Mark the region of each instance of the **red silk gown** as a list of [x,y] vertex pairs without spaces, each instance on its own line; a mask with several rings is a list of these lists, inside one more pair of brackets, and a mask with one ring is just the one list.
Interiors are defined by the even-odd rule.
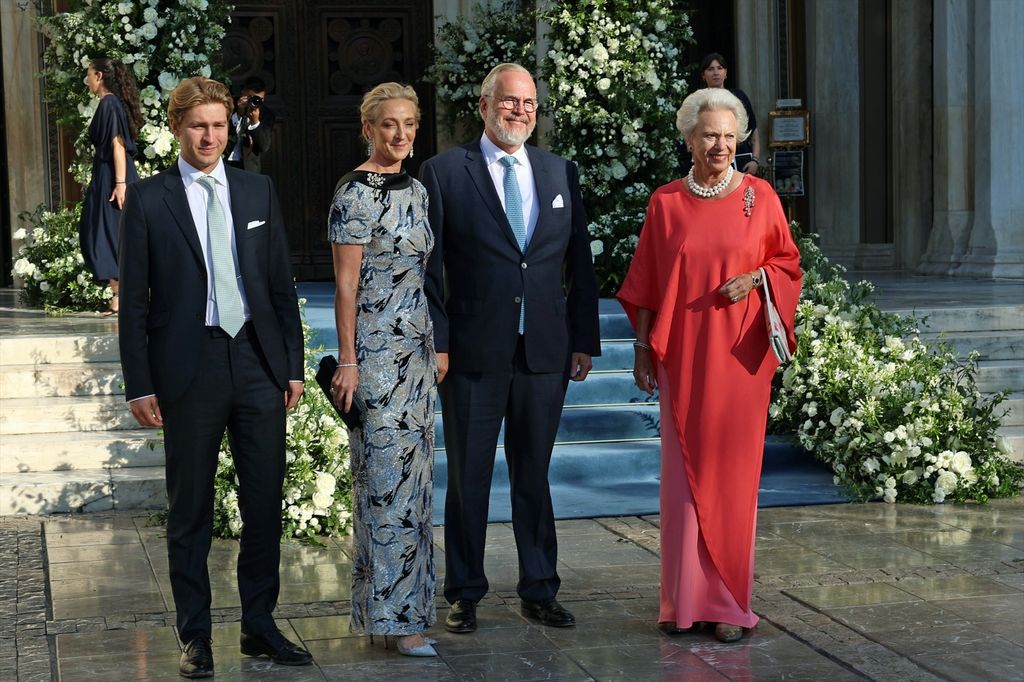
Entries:
[[[662,515],[678,511],[665,509],[672,499],[685,500],[684,484],[692,495],[699,530],[694,543],[662,533],[662,570],[663,616],[666,590],[676,593],[666,582],[682,574],[683,567],[666,566],[666,555],[693,567],[697,562],[698,545],[703,544],[715,572],[737,604],[754,621],[746,623],[717,620],[747,627],[757,622],[750,609],[757,500],[772,376],[778,364],[769,347],[763,308],[763,291],[757,290],[735,304],[717,291],[729,278],[764,267],[775,303],[788,330],[790,349],[796,348],[793,324],[802,278],[798,252],[777,195],[766,181],[745,174],[739,187],[722,199],[706,200],[695,197],[680,179],[659,188],[651,197],[643,230],[627,276],[617,296],[635,327],[638,308],[655,311],[649,340],[661,374],[670,385],[669,409],[675,429],[663,429],[663,456],[682,456],[684,466],[663,466],[663,471],[680,471],[676,480],[662,480]],[[701,613],[699,603],[685,607],[697,620],[716,620]],[[674,431],[679,443],[664,443],[666,434]],[[753,205],[745,210],[752,189]]]

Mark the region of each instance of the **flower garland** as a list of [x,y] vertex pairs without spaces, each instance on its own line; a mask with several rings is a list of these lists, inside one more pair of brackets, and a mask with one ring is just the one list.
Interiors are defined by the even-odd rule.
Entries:
[[686,13],[678,10],[670,0],[565,0],[553,3],[540,17],[552,27],[547,36],[550,45],[543,68],[549,91],[548,105],[553,121],[550,137],[552,151],[577,162],[585,201],[591,220],[592,251],[603,295],[612,293],[622,281],[634,250],[648,200],[653,190],[678,175],[679,134],[675,127],[675,114],[686,94],[681,46],[694,39]]
[[434,62],[427,70],[428,78],[435,86],[437,97],[443,108],[445,122],[451,134],[459,131],[461,140],[480,136],[483,126],[478,110],[481,81],[494,66],[505,62],[519,63],[532,72],[536,65],[535,48],[536,14],[513,0],[507,0],[492,7],[476,4],[469,15],[460,15],[453,21],[445,23],[437,29]]
[[782,370],[769,411],[772,432],[795,434],[800,444],[833,469],[836,483],[844,485],[860,498],[923,503],[976,500],[1017,495],[1024,484],[1024,467],[1007,459],[1008,445],[997,433],[1004,394],[987,397],[978,392],[976,353],[963,362],[944,345],[930,350],[917,335],[916,319],[883,312],[867,300],[874,287],[867,281],[851,285],[842,277],[843,267],[830,263],[812,239],[817,235],[802,235],[797,238],[805,274],[796,320],[797,350],[791,362]]

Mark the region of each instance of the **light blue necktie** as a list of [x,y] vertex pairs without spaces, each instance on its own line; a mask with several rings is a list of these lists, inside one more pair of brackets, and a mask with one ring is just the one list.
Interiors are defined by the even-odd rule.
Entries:
[[237,275],[231,251],[231,238],[223,207],[216,193],[216,180],[211,176],[203,176],[196,181],[208,192],[207,212],[208,228],[208,245],[213,271],[214,297],[217,308],[220,328],[233,338],[244,324],[244,315],[237,282]]
[[[519,187],[515,168],[516,160],[512,155],[506,155],[500,159],[505,168],[504,182],[503,183],[506,215],[520,248],[521,252],[525,252],[526,246],[526,227],[523,212],[523,202]],[[518,330],[520,334],[524,333],[525,324],[525,294],[521,299],[520,318]]]

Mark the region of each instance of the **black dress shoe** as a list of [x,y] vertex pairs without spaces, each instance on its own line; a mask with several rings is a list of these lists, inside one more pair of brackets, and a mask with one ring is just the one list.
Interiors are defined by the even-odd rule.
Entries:
[[285,638],[279,631],[275,630],[264,635],[256,635],[247,633],[243,631],[240,638],[240,649],[242,654],[248,656],[267,656],[275,663],[287,666],[299,666],[309,664],[313,659],[309,652]]
[[214,673],[214,667],[211,638],[207,635],[199,635],[190,642],[186,644],[180,658],[179,673],[182,677],[193,679],[213,677]]
[[460,634],[469,633],[477,630],[476,613],[476,602],[464,599],[460,599],[453,603],[445,619],[445,628],[450,632]]
[[536,620],[547,626],[556,627],[570,627],[576,624],[575,617],[555,599],[542,602],[530,602],[523,600],[521,604],[521,611],[523,615]]

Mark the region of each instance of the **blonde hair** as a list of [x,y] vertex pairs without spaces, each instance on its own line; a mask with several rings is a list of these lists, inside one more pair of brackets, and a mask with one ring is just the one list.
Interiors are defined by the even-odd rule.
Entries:
[[685,98],[677,112],[676,121],[676,127],[687,140],[696,127],[700,113],[707,111],[716,111],[727,110],[733,113],[737,122],[738,142],[743,142],[749,137],[748,122],[746,111],[741,101],[733,94],[725,88],[704,88],[695,91]]
[[404,99],[410,102],[415,110],[415,118],[418,126],[420,119],[420,113],[417,94],[411,86],[393,82],[386,82],[378,85],[364,95],[360,107],[360,114],[364,139],[369,140],[365,133],[366,124],[375,124],[379,116],[381,108],[384,102],[394,99]]
[[234,107],[234,101],[227,87],[218,81],[202,77],[192,77],[183,80],[172,92],[169,98],[167,113],[169,123],[176,125],[180,123],[188,111],[197,106],[208,104],[223,104],[226,110],[226,115],[229,119]]
[[487,75],[484,79],[481,85],[481,97],[488,97],[492,96],[496,88],[496,82],[497,78],[501,73],[510,72],[524,73],[528,75],[532,78],[532,74],[524,67],[516,63],[501,63],[494,67]]

